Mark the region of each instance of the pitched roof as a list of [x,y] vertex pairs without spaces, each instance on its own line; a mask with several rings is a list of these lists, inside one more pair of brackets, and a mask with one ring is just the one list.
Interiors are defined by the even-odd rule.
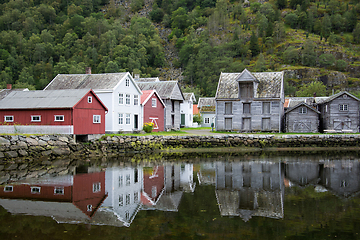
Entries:
[[[137,82],[137,83],[139,87],[142,91],[147,90],[156,90],[162,99],[182,100],[184,100],[184,98],[177,81],[161,81],[157,82]],[[180,93],[180,96],[176,96],[175,92],[177,89]]]
[[9,94],[14,91],[29,91],[29,89],[27,88],[22,88],[20,89],[0,89],[0,100],[4,98]]
[[135,78],[134,80],[137,82],[158,82],[160,81],[158,77],[154,77],[152,78]]
[[183,93],[184,99],[185,100],[187,101],[192,100],[194,103],[196,100],[194,93]]
[[198,105],[199,110],[202,112],[215,112],[215,108],[216,102],[214,97],[210,97],[212,98],[199,98]]
[[292,111],[301,106],[304,106],[313,111],[319,114],[321,113],[318,110],[304,102],[301,102],[296,105],[292,107],[287,110],[286,110],[284,114],[285,114]]
[[331,101],[345,94],[350,97],[356,100],[356,101],[360,101],[360,99],[359,99],[353,95],[347,92],[347,91],[344,91],[340,92],[329,97],[325,100],[320,103],[326,103]]
[[[0,109],[31,109],[54,108],[71,108],[75,106],[88,92],[93,90],[87,89],[69,89],[67,90],[51,90],[45,91],[41,90],[35,91],[15,91],[6,96],[3,100],[0,101]],[[106,110],[108,109],[103,105]]]
[[[130,73],[126,72],[116,73],[92,74],[59,74],[43,89],[46,90],[73,89],[83,89],[106,90],[111,90],[115,88],[121,81],[125,79],[126,75],[132,81],[133,81],[136,87],[135,81],[131,77]],[[140,89],[139,90],[140,93]]]
[[254,82],[257,88],[255,92],[255,98],[281,98],[283,94],[283,72],[266,72],[250,73],[246,68],[243,72],[239,73],[221,73],[215,98],[218,99],[237,99],[239,96],[239,86],[238,82]]
[[156,95],[159,100],[164,107],[165,107],[165,103],[163,102],[161,98],[156,91],[157,90],[144,90],[146,91],[142,91],[141,100],[141,104],[144,105],[146,104],[153,95]]
[[291,108],[303,102],[307,103],[309,105],[313,104],[314,102],[315,104],[315,100],[314,97],[290,97],[284,100],[288,103],[286,107],[284,103],[284,107],[289,108]]

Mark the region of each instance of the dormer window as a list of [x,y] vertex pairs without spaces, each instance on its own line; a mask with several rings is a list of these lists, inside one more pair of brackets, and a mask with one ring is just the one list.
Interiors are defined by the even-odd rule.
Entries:
[[254,98],[254,87],[252,82],[239,82],[239,98],[244,99],[250,99]]

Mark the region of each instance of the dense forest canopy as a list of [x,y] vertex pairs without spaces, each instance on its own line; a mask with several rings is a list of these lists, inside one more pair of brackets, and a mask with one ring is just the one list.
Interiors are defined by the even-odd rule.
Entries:
[[[161,69],[167,69],[171,66],[182,70],[182,84],[204,96],[214,96],[220,72],[239,72],[246,68],[252,71],[278,71],[291,68],[306,67],[343,72],[349,79],[349,85],[357,85],[360,76],[349,73],[349,69],[359,66],[357,62],[359,58],[360,24],[358,20],[360,12],[360,0],[345,1],[329,0],[273,0],[262,2],[251,0],[92,0],[49,0],[45,1],[15,0],[0,0],[0,88],[4,88],[9,82],[16,88],[43,89],[58,73],[85,73],[85,67],[92,67],[92,73],[120,72],[125,71],[141,74],[142,77],[159,76]],[[301,94],[299,83],[291,79],[286,81],[286,92],[290,95]],[[177,57],[171,60],[165,56],[171,45]],[[164,29],[170,29],[171,34],[162,37]]]

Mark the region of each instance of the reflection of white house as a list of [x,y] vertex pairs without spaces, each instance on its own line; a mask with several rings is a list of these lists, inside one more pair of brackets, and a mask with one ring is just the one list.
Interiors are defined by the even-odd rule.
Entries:
[[193,104],[196,100],[194,93],[183,93],[184,97],[184,101],[181,103],[180,104],[181,122],[181,126],[184,127],[192,127],[193,125]]
[[142,187],[143,177],[143,173],[142,168],[132,168],[128,167],[124,168],[108,168],[105,173],[105,188],[108,193],[108,197],[98,211],[106,212],[110,215],[116,216],[115,219],[122,222],[127,226],[129,226],[135,217],[141,205],[141,201],[140,200]]
[[205,163],[201,163],[200,165],[200,169],[197,174],[197,179],[198,177],[199,184],[214,184],[215,186],[216,179],[215,166],[215,162],[207,162]]
[[244,221],[248,221],[253,216],[260,216],[274,218],[283,218],[284,214],[283,207],[283,190],[284,192],[280,163],[276,162],[223,162],[217,163],[216,172],[216,196],[219,206],[220,214],[223,216],[240,216]]
[[195,190],[195,184],[193,180],[193,164],[181,164],[180,169],[180,188],[181,188],[186,192],[194,192]]

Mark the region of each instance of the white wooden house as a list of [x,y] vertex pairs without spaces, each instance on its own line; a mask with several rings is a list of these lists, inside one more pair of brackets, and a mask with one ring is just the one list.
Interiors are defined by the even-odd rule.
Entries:
[[105,133],[130,132],[136,131],[142,129],[141,113],[142,114],[140,103],[140,97],[142,93],[129,72],[124,72],[122,73],[90,74],[59,74],[46,86],[44,90],[75,89],[86,89],[91,88],[105,105],[108,109],[105,119]]
[[197,106],[199,110],[199,112],[202,118],[202,121],[201,126],[204,127],[211,127],[213,122],[215,125],[216,114],[215,110],[216,102],[214,97],[209,97],[211,98],[199,98],[198,104]]
[[215,97],[216,103],[216,129],[219,131],[231,131],[252,132],[257,131],[280,132],[282,119],[284,110],[284,97],[283,72],[268,72],[252,73],[246,69],[240,73],[221,73]]
[[181,126],[184,127],[192,127],[193,125],[193,103],[197,101],[196,100],[194,93],[183,93],[184,97],[184,101],[181,103],[180,104],[181,122]]

